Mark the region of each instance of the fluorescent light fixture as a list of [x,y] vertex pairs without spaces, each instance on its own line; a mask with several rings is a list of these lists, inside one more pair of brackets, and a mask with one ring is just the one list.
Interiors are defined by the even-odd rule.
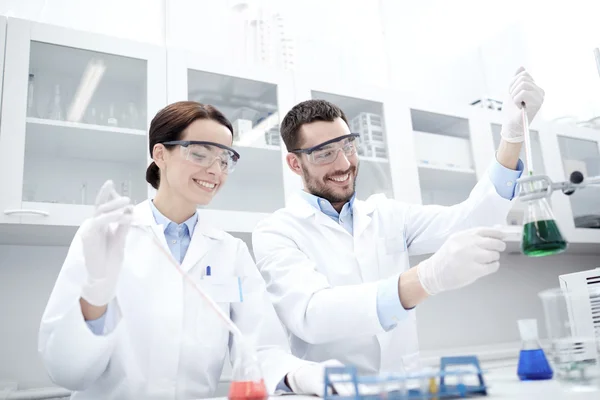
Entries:
[[255,144],[255,142],[259,142],[264,143],[264,135],[272,128],[278,125],[279,121],[279,116],[278,112],[274,112],[263,120],[258,124],[251,130],[241,134],[237,144],[243,146],[249,146]]
[[106,70],[106,66],[103,60],[99,59],[92,59],[87,65],[73,100],[69,108],[67,115],[67,121],[80,122],[83,117],[91,99]]

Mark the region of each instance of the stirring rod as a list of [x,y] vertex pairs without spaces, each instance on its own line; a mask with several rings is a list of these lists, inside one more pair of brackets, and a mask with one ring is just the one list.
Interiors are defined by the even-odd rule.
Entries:
[[184,279],[188,283],[192,286],[197,293],[202,297],[224,322],[229,329],[240,341],[244,340],[242,333],[235,324],[223,311],[196,283],[180,266],[175,260],[169,252],[168,253],[154,234],[146,230],[143,225],[133,224],[130,226],[138,228],[149,235],[152,239],[154,243],[166,257]]

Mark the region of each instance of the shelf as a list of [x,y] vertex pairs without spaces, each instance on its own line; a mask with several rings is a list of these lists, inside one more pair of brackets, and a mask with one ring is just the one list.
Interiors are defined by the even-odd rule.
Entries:
[[143,158],[145,163],[145,154],[147,150],[146,131],[124,128],[94,125],[34,118],[27,118],[26,145],[26,153],[49,155],[60,157],[79,158],[85,160],[108,160],[116,162],[131,163],[139,158]]
[[389,164],[389,160],[386,158],[379,158],[373,157],[359,156],[359,160],[362,162],[372,162],[376,163]]
[[431,164],[421,163],[419,163],[418,166],[420,168],[433,170],[451,172],[465,174],[475,174],[475,170],[472,168],[464,168],[448,166]]
[[334,104],[344,111],[349,122],[361,113],[365,112],[377,114],[383,116],[383,107],[382,103],[363,99],[344,96],[323,92],[312,91],[311,99],[319,99],[328,101]]
[[411,117],[413,130],[423,132],[463,138],[469,138],[470,136],[469,120],[464,118],[440,114],[419,110],[411,109]]
[[419,166],[418,171],[423,204],[435,204],[447,206],[453,205],[461,202],[467,199],[471,191],[477,182],[477,177],[474,171],[470,169],[458,168],[454,168],[424,164]]
[[257,145],[251,144],[245,145],[241,145],[234,141],[233,146],[240,154],[242,158],[244,149],[250,149],[263,150],[280,152],[281,150],[282,149],[278,146],[270,145]]
[[25,120],[29,124],[33,124],[56,127],[74,129],[87,130],[103,132],[108,132],[122,134],[137,135],[146,136],[146,131],[144,130],[110,126],[104,125],[97,125],[66,121],[62,121],[38,118],[29,117]]

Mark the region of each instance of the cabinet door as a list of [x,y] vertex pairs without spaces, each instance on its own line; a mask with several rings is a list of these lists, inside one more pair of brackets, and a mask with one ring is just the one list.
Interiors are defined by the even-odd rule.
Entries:
[[[557,136],[562,162],[565,180],[569,180],[570,175],[575,171],[581,172],[585,178],[600,176],[600,141],[597,137],[597,133],[588,129],[582,130],[578,130]],[[600,240],[600,188],[596,186],[588,186],[573,193],[569,198],[569,202],[574,230],[574,238],[583,242]]]
[[282,144],[280,139],[279,124],[289,105],[292,94],[290,75],[274,69],[219,63],[215,64],[201,55],[181,50],[169,50],[168,86],[169,102],[189,100],[212,105],[222,112],[233,124],[233,146],[240,154],[240,159],[234,172],[229,175],[225,184],[209,205],[201,207],[200,214],[222,229],[237,232],[250,232],[259,220],[285,205],[283,179]]
[[145,176],[148,149],[147,126],[155,112],[166,104],[166,75],[164,50],[158,47],[16,19],[8,21],[7,36],[4,103],[2,114],[2,133],[0,151],[0,180],[6,182],[7,200],[2,204],[4,219],[18,216],[23,224],[78,225],[91,214],[97,191],[106,180],[112,179],[121,194],[131,197],[135,203],[145,200],[148,192]]
[[[391,157],[389,143],[388,115],[397,111],[386,108],[387,92],[374,87],[355,84],[349,89],[348,85],[341,85],[331,81],[327,81],[321,77],[310,75],[298,75],[296,82],[296,98],[298,102],[313,99],[325,100],[338,106],[345,114],[350,131],[359,135],[356,141],[357,152],[359,160],[358,174],[355,182],[356,198],[363,200],[374,194],[384,193],[388,198],[395,198],[390,161]],[[394,123],[394,129],[399,124]]]

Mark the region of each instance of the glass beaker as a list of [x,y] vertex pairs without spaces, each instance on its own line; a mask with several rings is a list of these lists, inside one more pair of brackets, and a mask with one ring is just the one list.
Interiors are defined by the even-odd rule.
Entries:
[[523,231],[521,243],[521,249],[524,254],[531,257],[538,257],[556,254],[560,253],[566,250],[567,244],[560,231],[546,198],[541,198],[527,201],[527,211],[524,217],[523,226]]
[[517,373],[520,380],[543,380],[552,378],[553,372],[548,362],[538,338],[537,319],[525,319],[523,320],[518,320],[518,326],[522,342],[522,347],[519,355],[519,359]]
[[228,396],[228,400],[266,400],[268,396],[266,387],[255,350],[249,344],[243,343],[238,343],[232,374],[232,380]]
[[539,296],[542,300],[548,336],[551,345],[548,354],[554,370],[554,376],[566,392],[587,392],[600,390],[600,332],[595,331],[593,318],[594,308],[593,304],[597,304],[600,298],[600,288],[576,290],[571,290],[560,288],[556,288],[540,292]]

